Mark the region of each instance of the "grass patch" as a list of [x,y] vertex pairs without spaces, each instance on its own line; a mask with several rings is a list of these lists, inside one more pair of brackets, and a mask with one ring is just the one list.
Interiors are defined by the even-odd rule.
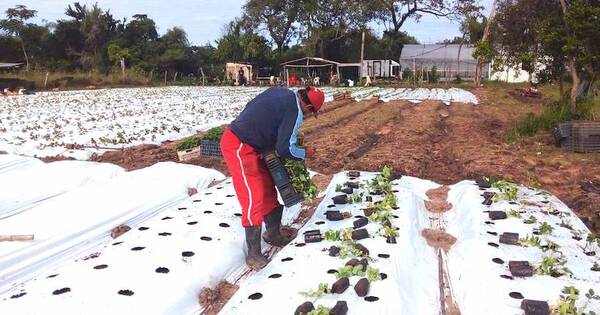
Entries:
[[555,101],[547,105],[539,115],[530,113],[523,119],[517,122],[515,127],[508,132],[507,139],[510,143],[525,137],[532,136],[542,131],[550,131],[559,123],[572,120],[595,120],[600,119],[600,97],[595,97],[582,100],[578,103],[577,108],[573,111],[569,103],[565,100]]

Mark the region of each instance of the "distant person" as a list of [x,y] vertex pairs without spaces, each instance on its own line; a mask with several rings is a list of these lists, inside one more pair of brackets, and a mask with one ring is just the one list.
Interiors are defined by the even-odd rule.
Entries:
[[321,77],[317,76],[313,79],[314,86],[319,86],[320,84],[320,78]]
[[247,80],[244,73],[243,69],[241,69],[239,70],[238,79],[238,85],[241,86],[246,86],[247,82]]
[[289,85],[292,86],[296,86],[297,84],[297,77],[294,75],[293,75],[289,77],[288,82],[289,80]]
[[275,77],[276,76],[272,75],[270,77],[270,86],[274,86],[275,84]]
[[261,234],[263,221],[267,232],[262,237],[270,245],[280,247],[284,246],[291,240],[284,237],[280,231],[283,207],[278,201],[277,193],[273,179],[261,156],[262,153],[274,150],[280,158],[302,160],[314,154],[310,147],[301,148],[297,146],[298,134],[304,119],[316,115],[323,105],[325,97],[322,91],[313,87],[306,87],[295,92],[286,88],[272,87],[257,96],[246,105],[244,109],[224,133],[220,144],[222,153],[232,178],[234,188],[242,210],[241,223],[244,228],[247,248],[246,263],[253,270],[262,269],[268,262],[261,252]]
[[364,86],[367,87],[372,85],[372,81],[370,76],[368,74],[366,77],[366,81]]
[[300,82],[301,86],[305,86],[306,84],[306,79],[303,77],[301,77]]

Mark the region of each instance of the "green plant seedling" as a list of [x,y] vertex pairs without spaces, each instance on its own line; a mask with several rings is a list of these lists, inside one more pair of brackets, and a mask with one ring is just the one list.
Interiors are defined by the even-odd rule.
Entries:
[[543,222],[539,227],[539,230],[540,234],[545,235],[549,235],[553,232],[554,228],[549,224],[547,222]]
[[308,297],[318,298],[322,296],[324,294],[329,294],[330,292],[329,285],[326,283],[320,283],[317,290],[309,290],[304,292],[300,292],[303,296]]

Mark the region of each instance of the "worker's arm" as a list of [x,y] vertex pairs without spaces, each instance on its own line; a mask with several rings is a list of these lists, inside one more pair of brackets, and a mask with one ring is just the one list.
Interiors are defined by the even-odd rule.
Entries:
[[303,119],[303,115],[297,100],[295,106],[290,106],[286,108],[286,112],[278,130],[277,141],[277,152],[280,157],[285,158],[289,158],[298,160],[302,160],[305,158],[306,154],[305,150],[297,146],[297,141],[298,135]]

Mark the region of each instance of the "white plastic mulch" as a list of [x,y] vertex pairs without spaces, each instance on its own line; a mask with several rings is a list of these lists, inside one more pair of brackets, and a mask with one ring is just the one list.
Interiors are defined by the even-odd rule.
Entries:
[[80,187],[99,185],[125,172],[121,167],[112,164],[80,161],[61,161],[49,163],[28,163],[30,158],[7,155],[0,155],[0,165],[7,165],[9,161],[20,167],[11,167],[12,171],[0,172],[0,220],[26,210],[42,202],[59,195]]
[[[198,131],[229,122],[239,114],[247,102],[266,89],[258,87],[162,87],[158,88],[139,88],[57,92],[43,92],[35,94],[0,98],[0,151],[31,156],[48,156],[63,155],[85,160],[95,153],[101,153],[111,148],[119,148],[148,143],[158,144],[166,140],[180,139]],[[325,88],[326,100],[331,101],[336,92],[349,91],[357,100],[368,99],[378,94],[383,101],[398,100],[408,100],[416,103],[426,100],[440,100],[446,102],[461,102],[477,104],[477,98],[470,92],[460,89],[403,89],[369,87],[347,88]]]
[[13,285],[29,278],[32,274],[40,272],[109,240],[111,230],[121,224],[136,224],[167,208],[188,198],[188,188],[204,189],[214,180],[221,180],[225,177],[217,171],[196,166],[165,162],[143,169],[125,173],[103,184],[75,189],[40,204],[28,210],[7,218],[0,220],[0,232],[6,235],[19,235],[34,234],[34,240],[22,242],[3,242],[0,247],[0,291],[5,290]]
[[[35,314],[42,310],[48,313],[73,314],[121,314],[125,310],[143,314],[197,314],[201,312],[198,297],[201,288],[214,286],[223,279],[235,279],[246,271],[244,250],[245,238],[240,218],[241,212],[230,180],[202,191],[183,202],[132,226],[132,230],[109,243],[99,247],[91,248],[77,259],[73,259],[54,268],[36,272],[35,279],[16,286],[0,296],[0,313],[5,314]],[[299,206],[287,210],[285,224],[299,215]]]

